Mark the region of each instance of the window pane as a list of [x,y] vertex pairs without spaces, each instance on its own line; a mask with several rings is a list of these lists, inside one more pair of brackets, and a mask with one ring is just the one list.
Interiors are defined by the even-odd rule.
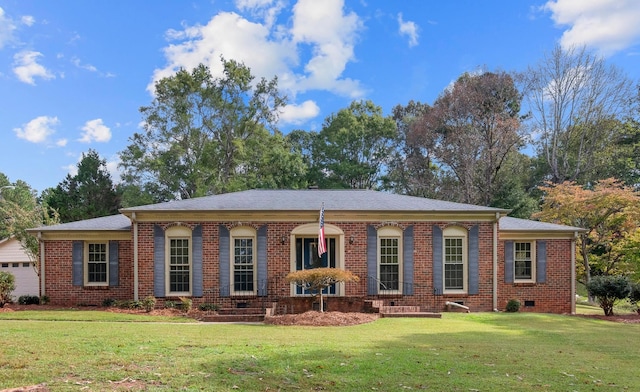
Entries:
[[171,239],[170,242],[169,277],[169,292],[190,292],[190,271],[189,248],[189,239]]
[[399,239],[397,238],[380,238],[380,263],[379,280],[380,290],[398,290],[399,288]]
[[254,292],[254,269],[253,246],[253,238],[234,238],[234,291],[245,291]]
[[515,278],[518,279],[532,279],[532,261],[531,242],[516,242],[514,248],[515,252],[514,256]]
[[445,238],[444,275],[444,289],[464,289],[464,269],[463,246],[463,242],[462,238]]
[[87,283],[107,283],[107,247],[105,243],[88,243],[87,276]]

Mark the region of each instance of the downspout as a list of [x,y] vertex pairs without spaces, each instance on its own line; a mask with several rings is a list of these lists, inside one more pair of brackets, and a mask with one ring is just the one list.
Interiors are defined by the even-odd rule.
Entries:
[[576,314],[576,254],[576,240],[578,237],[578,231],[574,232],[574,237],[571,241],[571,314],[574,315]]
[[39,244],[40,258],[40,264],[38,272],[39,272],[40,284],[40,295],[41,297],[46,295],[45,284],[45,243],[42,238],[42,232],[38,232],[37,236]]
[[134,211],[131,218],[133,225],[133,252],[134,250],[133,259],[134,264],[133,266],[134,272],[133,270],[134,275],[133,279],[134,289],[134,301],[139,301],[139,296],[138,292],[139,290],[138,267],[138,224],[136,218],[136,214]]
[[493,288],[492,292],[493,296],[493,304],[492,302],[493,309],[496,313],[498,310],[498,287],[497,280],[498,272],[497,274],[498,266],[498,224],[500,217],[500,213],[496,213],[496,219],[493,224],[493,273],[492,280]]

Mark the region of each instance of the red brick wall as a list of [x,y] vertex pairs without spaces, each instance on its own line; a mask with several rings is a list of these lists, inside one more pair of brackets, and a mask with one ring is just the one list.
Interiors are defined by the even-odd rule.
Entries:
[[[447,301],[461,302],[473,311],[493,311],[492,283],[493,265],[493,223],[461,222],[458,224],[468,228],[479,225],[479,293],[475,295],[434,295],[432,255],[432,228],[435,223],[443,229],[447,222],[400,222],[400,227],[405,228],[412,225],[414,230],[414,295],[408,296],[394,295],[367,296],[367,225],[383,226],[383,222],[328,222],[342,229],[345,234],[344,267],[362,278],[359,283],[345,283],[345,297],[383,300],[385,305],[419,306],[426,311],[444,311]],[[290,234],[293,229],[308,222],[269,222],[267,243],[268,255],[268,297],[230,298],[219,298],[219,224],[231,226],[232,222],[182,222],[192,227],[199,224],[202,228],[203,250],[203,279],[204,297],[193,299],[195,305],[202,303],[215,303],[224,307],[234,307],[239,302],[245,302],[251,306],[264,306],[270,302],[285,301],[290,295],[290,285],[283,279],[290,271]],[[504,241],[499,241],[498,254],[498,308],[502,311],[510,298],[535,302],[535,307],[528,308],[520,307],[524,311],[566,313],[571,311],[571,289],[570,240],[547,240],[547,282],[543,284],[504,284]],[[104,298],[133,299],[133,254],[131,241],[120,241],[120,285],[116,288],[86,288],[72,286],[71,241],[46,241],[46,291],[53,303],[73,305],[80,304],[101,304]],[[139,254],[139,299],[153,295],[153,273],[154,223],[138,223]],[[344,300],[340,307],[353,312],[354,301]],[[246,223],[258,228],[266,223]],[[170,222],[157,222],[161,226],[166,226]],[[165,301],[160,298],[159,305]]]
[[59,240],[57,241],[47,241],[45,245],[45,293],[53,305],[77,306],[82,305],[91,305],[100,306],[105,299],[109,298],[121,300],[132,299],[133,287],[132,241],[119,241],[119,267],[118,276],[119,284],[115,287],[94,287],[74,286],[72,276],[72,247],[73,241],[67,240]]

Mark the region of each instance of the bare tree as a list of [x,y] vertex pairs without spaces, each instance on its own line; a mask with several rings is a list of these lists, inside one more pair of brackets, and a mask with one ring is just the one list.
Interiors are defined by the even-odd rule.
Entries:
[[595,152],[600,150],[610,142],[614,132],[612,119],[620,119],[628,114],[635,93],[633,84],[624,73],[614,66],[607,64],[604,59],[587,51],[585,47],[563,49],[558,45],[540,61],[535,67],[531,67],[520,76],[525,94],[525,101],[530,107],[532,132],[538,135],[537,142],[539,154],[544,156],[549,167],[549,180],[555,183],[577,180],[581,174],[591,169]]

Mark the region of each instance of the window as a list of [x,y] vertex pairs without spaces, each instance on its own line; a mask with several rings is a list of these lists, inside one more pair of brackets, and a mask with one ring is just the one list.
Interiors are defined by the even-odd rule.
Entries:
[[535,274],[534,252],[535,247],[532,242],[514,242],[514,277],[516,281],[533,281]]
[[238,295],[254,295],[256,291],[256,231],[250,227],[238,227],[231,230],[232,242],[232,270],[231,268],[232,280],[233,294]]
[[450,226],[446,228],[443,233],[444,237],[443,246],[444,270],[443,268],[444,278],[444,293],[467,293],[468,260],[467,253],[467,230],[461,227]]
[[167,239],[166,243],[167,249],[166,253],[167,273],[166,280],[167,290],[167,294],[171,296],[180,295],[191,295],[192,267],[192,254],[191,250],[192,242],[191,238],[192,234],[190,228],[183,226],[174,226],[167,229],[165,233]]
[[400,283],[402,279],[401,273],[402,263],[401,241],[402,235],[401,229],[394,227],[385,227],[378,230],[378,269],[379,293],[383,294],[396,293],[400,293]]
[[85,257],[84,259],[86,264],[85,273],[85,285],[108,285],[108,242],[94,242],[96,243],[86,242],[85,245]]

